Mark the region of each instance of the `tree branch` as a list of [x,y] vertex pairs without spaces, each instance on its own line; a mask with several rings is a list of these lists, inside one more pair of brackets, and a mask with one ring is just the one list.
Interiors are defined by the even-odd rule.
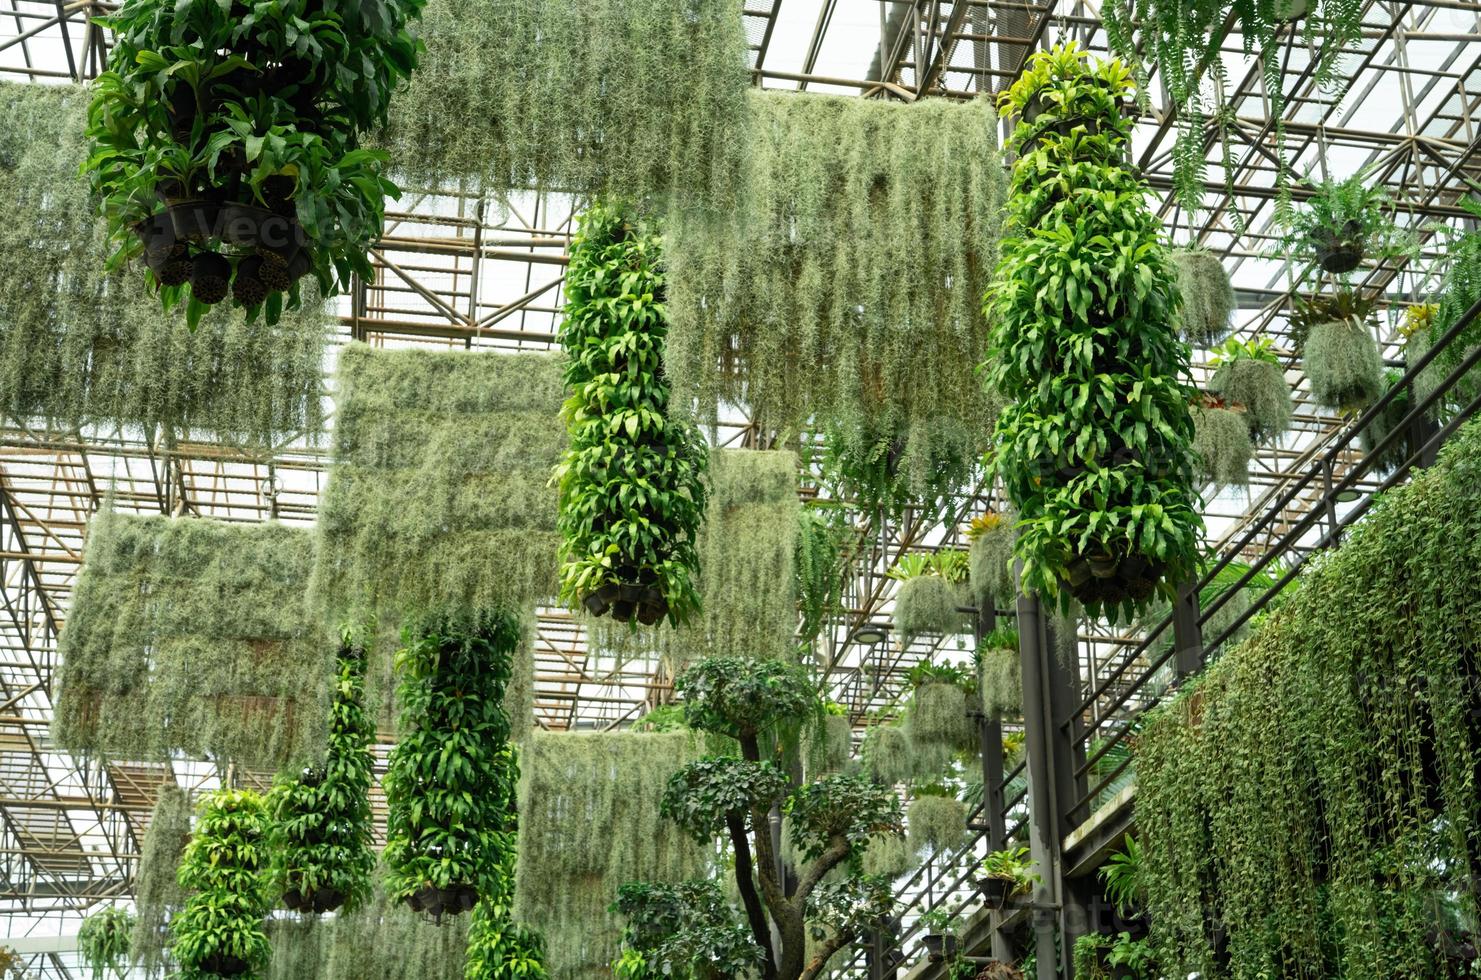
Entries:
[[856,936],[851,933],[835,933],[832,937],[822,942],[817,948],[817,953],[800,975],[799,980],[814,980],[821,975],[829,959]]
[[823,853],[810,865],[802,876],[793,897],[800,904],[802,904],[827,873],[847,858],[850,852],[849,840],[841,836],[835,836]]
[[744,906],[753,938],[765,954],[763,973],[764,980],[775,980],[777,973],[769,926],[755,887],[750,849],[746,835],[743,817],[737,812],[728,812],[725,817],[735,855],[735,871],[738,889]]

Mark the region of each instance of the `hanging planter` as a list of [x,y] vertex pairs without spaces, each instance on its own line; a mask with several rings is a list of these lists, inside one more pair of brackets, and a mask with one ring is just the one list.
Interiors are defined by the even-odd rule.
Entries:
[[582,215],[566,275],[567,303],[558,339],[568,356],[563,380],[573,391],[563,410],[571,445],[555,474],[560,488],[561,598],[597,617],[609,613],[614,620],[654,625],[666,617],[678,626],[700,607],[694,576],[698,566],[697,537],[708,497],[703,479],[709,456],[696,427],[668,415],[669,387],[662,368],[667,322],[659,238],[619,209],[598,203]]
[[1010,628],[999,628],[984,638],[978,653],[978,689],[984,716],[998,720],[1014,720],[1022,717],[1023,701],[1021,658],[1018,633]]
[[1243,342],[1232,338],[1218,348],[1210,362],[1216,368],[1209,382],[1209,391],[1227,406],[1240,408],[1251,439],[1257,442],[1265,442],[1278,438],[1288,429],[1293,410],[1291,390],[1285,379],[1284,369],[1269,340],[1263,337]]
[[384,196],[400,196],[397,187],[382,176],[385,153],[359,148],[360,133],[384,120],[392,93],[416,65],[418,44],[404,29],[419,13],[423,0],[392,0],[372,5],[317,5],[301,0],[244,8],[208,0],[133,0],[101,23],[116,33],[108,70],[97,79],[88,133],[93,149],[86,166],[115,247],[109,269],[142,258],[166,310],[183,301],[192,328],[206,309],[227,299],[272,323],[300,302],[298,280],[312,272],[325,295],[372,271],[366,252],[381,232]]
[[1212,402],[1193,408],[1195,431],[1193,449],[1198,458],[1203,477],[1218,486],[1244,486],[1248,484],[1250,459],[1253,453],[1253,446],[1243,412]]
[[927,574],[910,578],[901,584],[896,600],[894,618],[898,630],[907,643],[914,638],[925,634],[950,635],[961,631],[966,626],[966,616],[959,609],[963,601],[960,588],[936,575]]
[[939,962],[958,955],[959,940],[955,936],[930,933],[923,936],[922,943],[931,962]]
[[1305,345],[1304,369],[1310,384],[1313,398],[1325,407],[1346,413],[1358,413],[1374,402],[1383,391],[1383,363],[1375,338],[1366,323],[1343,320],[1319,324],[1312,328]]
[[1229,276],[1218,256],[1203,249],[1174,249],[1169,255],[1177,271],[1177,281],[1183,304],[1180,319],[1182,335],[1189,343],[1202,347],[1212,346],[1228,333],[1236,302]]
[[223,789],[204,797],[200,807],[198,824],[182,859],[178,882],[191,893],[181,912],[172,919],[173,956],[185,977],[239,976],[262,968],[271,953],[262,923],[269,910],[265,884],[268,820],[262,797],[252,791]]
[[999,513],[990,512],[973,519],[965,534],[969,541],[969,577],[973,595],[979,606],[1011,604],[1018,592],[1013,563],[1016,515],[1009,508]]
[[1367,169],[1345,179],[1311,184],[1309,196],[1285,223],[1286,233],[1280,243],[1277,257],[1312,262],[1329,274],[1345,276],[1367,260],[1395,259],[1417,255],[1418,240],[1412,233],[1396,226],[1393,215],[1396,207],[1388,192]]

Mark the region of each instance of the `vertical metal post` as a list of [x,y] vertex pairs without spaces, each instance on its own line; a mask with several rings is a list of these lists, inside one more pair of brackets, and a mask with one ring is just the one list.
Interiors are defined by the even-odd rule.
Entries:
[[1190,580],[1179,584],[1173,606],[1173,626],[1175,649],[1175,670],[1177,678],[1181,680],[1200,670],[1204,664],[1204,648],[1200,622],[1200,605],[1196,576]]
[[[979,726],[980,744],[983,784],[983,804],[989,852],[1001,851],[1006,845],[1006,830],[1004,790],[1004,762],[1001,721],[982,714]],[[975,634],[979,654],[983,638],[992,632],[996,625],[996,611],[991,597],[981,596],[979,600]],[[1007,939],[995,926],[991,938],[991,951],[994,958],[1007,962],[1012,959],[1012,951]]]
[[[1088,808],[1074,806],[1088,789],[1088,777],[1083,774],[1078,775],[1086,755],[1082,740],[1085,734],[1083,720],[1078,712],[1081,698],[1077,636],[1059,637],[1052,622],[1041,613],[1041,631],[1048,699],[1050,752],[1055,778],[1056,819],[1055,824],[1057,895],[1064,977],[1073,980],[1073,963],[1069,953],[1077,938],[1088,931],[1091,896],[1086,881],[1075,882],[1065,879],[1059,848],[1063,840],[1089,815]],[[1061,643],[1068,643],[1068,651],[1061,653]]]
[[1058,980],[1056,940],[1061,876],[1059,823],[1054,760],[1051,744],[1053,725],[1046,667],[1047,659],[1041,607],[1037,598],[1020,594],[1017,604],[1024,703],[1026,765],[1028,784],[1030,852],[1040,878],[1032,892],[1032,919],[1037,967],[1036,980]]

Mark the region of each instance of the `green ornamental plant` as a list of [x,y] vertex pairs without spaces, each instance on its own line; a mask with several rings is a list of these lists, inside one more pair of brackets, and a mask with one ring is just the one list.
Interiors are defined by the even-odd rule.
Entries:
[[179,884],[190,893],[181,912],[170,922],[173,935],[172,953],[182,980],[215,980],[219,977],[249,974],[263,967],[271,951],[262,923],[271,907],[265,880],[269,862],[267,810],[261,795],[249,790],[220,789],[203,797],[198,807],[198,821],[179,868]]
[[1018,631],[1008,627],[999,627],[983,638],[977,652],[978,671],[977,684],[983,712],[989,719],[1010,720],[1021,717],[1023,709],[1022,672]]
[[384,121],[392,93],[415,67],[419,46],[405,28],[420,12],[423,0],[311,3],[307,0],[235,5],[206,0],[136,0],[100,22],[116,35],[107,70],[95,83],[88,130],[94,149],[85,166],[116,247],[110,266],[141,256],[167,310],[184,300],[192,327],[208,307],[227,299],[274,323],[282,309],[299,305],[297,280],[312,271],[326,295],[371,271],[367,250],[381,232],[384,195],[399,196],[397,187],[381,175],[385,153],[359,147],[359,132]]
[[1269,338],[1258,337],[1247,341],[1230,338],[1214,350],[1209,362],[1215,369],[1208,386],[1209,391],[1224,403],[1225,407],[1238,406],[1248,427],[1250,438],[1258,442],[1266,442],[1278,438],[1288,429],[1293,409],[1290,387],[1286,382],[1282,362]]
[[906,810],[906,822],[910,847],[918,855],[933,855],[945,858],[960,848],[966,840],[967,826],[967,811],[965,805],[953,795],[917,795]]
[[1016,576],[1013,565],[1016,515],[1008,508],[997,512],[988,512],[973,519],[965,533],[969,541],[969,579],[976,602],[980,605],[992,604],[998,607],[1010,605],[1017,594]]
[[853,525],[846,509],[820,502],[799,509],[799,530],[795,553],[798,604],[801,618],[799,637],[803,643],[810,646],[822,635],[834,618],[842,613],[847,577],[846,570],[860,544],[860,533]]
[[399,741],[391,752],[385,785],[388,806],[386,860],[390,896],[435,919],[468,911],[496,887],[498,870],[514,840],[505,827],[514,803],[513,750],[509,744],[510,722],[501,703],[511,672],[511,655],[520,643],[521,625],[515,615],[503,613],[472,620],[455,616],[431,616],[405,627],[396,666],[402,677],[397,693]]
[[666,616],[676,625],[689,619],[701,602],[693,579],[697,564],[696,537],[706,506],[705,470],[708,453],[696,427],[669,414],[669,388],[662,365],[667,319],[659,237],[635,222],[620,206],[597,203],[580,218],[567,269],[565,319],[557,336],[567,356],[564,380],[572,392],[563,409],[571,443],[554,479],[560,487],[561,597],[597,616],[610,611],[614,619],[653,625]]
[[977,727],[968,710],[975,707],[975,677],[971,671],[958,669],[960,681],[955,683],[940,679],[927,680],[915,688],[906,716],[906,729],[918,750],[928,751],[933,747],[956,751],[968,751],[977,746]]
[[992,852],[983,859],[979,869],[981,876],[1009,882],[1009,896],[1027,893],[1041,878],[1032,870],[1033,864],[1029,856],[1029,849],[1025,847],[1015,847]]
[[126,977],[129,969],[131,940],[135,923],[134,916],[126,909],[116,906],[109,906],[86,917],[79,929],[77,938],[78,948],[85,966],[89,969],[94,980],[103,980],[106,976]]
[[1075,977],[1090,980],[1152,980],[1159,976],[1155,955],[1147,938],[1133,939],[1131,933],[1124,931],[1114,936],[1101,933],[1090,933],[1077,938],[1073,952]]
[[366,652],[355,644],[346,629],[337,657],[338,673],[329,724],[328,745],[323,764],[304,769],[301,774],[279,774],[267,799],[272,821],[273,871],[283,904],[290,910],[318,914],[342,908],[353,910],[368,898],[375,857],[371,848],[373,829],[369,793],[373,779],[375,726],[364,705]]
[[[695,664],[675,682],[691,727],[737,739],[741,755],[703,757],[675,771],[663,796],[660,810],[695,842],[711,848],[719,836],[729,841],[740,911],[712,900],[718,893],[712,882],[699,886],[711,899],[695,894],[655,909],[637,909],[628,922],[627,949],[645,958],[650,969],[660,969],[661,953],[696,922],[705,924],[705,940],[731,939],[738,964],[764,980],[814,980],[824,974],[831,959],[894,905],[887,880],[864,875],[858,864],[872,839],[904,832],[898,797],[861,775],[834,773],[797,785],[780,766],[784,747],[802,723],[823,710],[802,668],[782,663],[711,657]],[[791,851],[798,861],[794,876],[779,877],[768,816],[776,806],[785,814]]]
[[1327,180],[1312,185],[1310,195],[1285,223],[1285,234],[1280,243],[1280,257],[1318,265],[1324,272],[1345,276],[1364,262],[1414,256],[1418,249],[1418,237],[1397,227],[1393,217],[1394,203],[1387,191],[1365,171],[1341,180]]
[[1010,143],[1021,153],[1014,166],[1008,236],[986,306],[995,324],[986,370],[995,388],[1015,400],[998,418],[994,464],[1019,515],[1017,547],[1024,587],[1067,612],[1079,600],[1090,615],[1130,616],[1157,592],[1189,577],[1202,531],[1194,485],[1187,348],[1173,332],[1180,302],[1155,216],[1145,207],[1146,185],[1124,161],[1132,123],[1121,111],[1133,82],[1119,61],[1092,64],[1075,44],[1034,55],[1027,73],[1000,99],[1004,110],[1019,117]]
[[1170,257],[1176,269],[1178,286],[1182,299],[1180,324],[1183,338],[1195,346],[1209,347],[1221,340],[1228,332],[1236,305],[1235,295],[1227,272],[1218,256],[1204,249],[1189,248],[1172,250]]

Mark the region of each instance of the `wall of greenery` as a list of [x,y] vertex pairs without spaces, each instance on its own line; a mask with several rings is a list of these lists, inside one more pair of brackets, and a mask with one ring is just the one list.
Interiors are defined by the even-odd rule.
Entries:
[[978,305],[995,260],[1004,182],[995,140],[996,120],[986,100],[965,104],[929,99],[908,105],[872,99],[757,92],[748,95],[752,129],[739,181],[744,205],[718,218],[686,211],[669,226],[671,325],[668,366],[680,403],[696,397],[706,413],[721,399],[749,405],[763,426],[794,430],[810,419],[860,460],[893,456],[890,464],[917,493],[931,485],[943,460],[963,479],[988,439],[990,400],[972,369],[988,342],[987,323]]
[[485,5],[433,0],[426,5],[418,32],[427,48],[409,89],[394,101],[386,140],[395,169],[418,185],[439,186],[451,177],[466,177],[489,191],[536,186],[583,195],[610,190],[639,200],[672,191],[713,197],[732,180],[739,147],[744,144],[747,44],[739,9],[725,0],[637,3],[618,0],[520,0]]
[[332,652],[305,597],[312,561],[312,533],[272,523],[242,524],[195,518],[139,517],[103,509],[90,523],[84,561],[59,649],[58,696],[52,734],[66,750],[117,759],[167,761],[175,751],[271,770],[320,758],[323,754],[334,669]]
[[667,317],[660,237],[618,205],[595,204],[580,217],[565,277],[566,303],[558,339],[567,356],[564,379],[572,392],[563,409],[571,445],[556,473],[560,494],[559,526],[562,534],[561,597],[572,607],[652,626],[666,618],[677,626],[698,611],[696,534],[705,511],[707,448],[697,428],[681,418],[669,418],[669,387],[662,369]]
[[1157,217],[1146,207],[1146,185],[1126,160],[1133,121],[1121,111],[1133,85],[1120,62],[1091,63],[1074,44],[1036,54],[1024,74],[1003,97],[1003,104],[1019,119],[1009,145],[1021,153],[1014,167],[1007,239],[987,303],[995,325],[987,367],[991,384],[1017,402],[1005,408],[997,423],[996,467],[1020,516],[1015,554],[1023,561],[1023,586],[1065,609],[1074,598],[1092,615],[1128,616],[1156,592],[1189,576],[1201,539],[1200,503],[1193,487],[1188,347],[1175,334],[1180,299]]
[[220,789],[204,797],[197,810],[199,818],[178,870],[178,882],[189,894],[180,912],[171,920],[172,954],[179,967],[178,980],[214,980],[218,977],[250,974],[262,969],[272,952],[262,925],[271,907],[268,886],[268,816],[262,796],[249,790]]
[[707,875],[706,853],[661,819],[659,805],[670,776],[703,750],[692,733],[642,734],[627,732],[592,734],[535,732],[522,748],[518,809],[520,830],[514,917],[544,935],[548,951],[547,967],[553,980],[584,980],[605,970],[618,953],[621,923],[609,910],[621,884],[639,880],[675,882]]
[[1475,760],[1481,749],[1477,687],[1481,606],[1481,427],[1473,422],[1456,434],[1436,465],[1384,497],[1336,550],[1309,566],[1245,643],[1219,660],[1195,686],[1149,719],[1137,742],[1137,819],[1154,941],[1166,972],[1209,977],[1448,977],[1465,975],[1477,906],[1481,804],[1475,781]]
[[321,398],[324,351],[332,329],[325,307],[315,298],[271,328],[224,309],[208,314],[193,332],[180,312],[166,314],[139,283],[103,272],[108,253],[106,233],[89,199],[87,183],[75,176],[86,157],[87,92],[78,87],[0,83],[0,207],[9,217],[0,228],[0,413],[62,427],[123,424],[154,433],[159,427],[182,435],[211,433],[227,441],[263,447],[302,432],[316,437],[323,425]]
[[[562,358],[550,355],[378,350],[352,343],[339,351],[333,463],[320,503],[314,589],[333,621],[374,622],[392,636],[409,613],[430,609],[468,615],[521,608],[532,600],[556,596],[558,563],[557,500],[548,483],[567,442],[558,418],[564,395]],[[387,686],[387,656],[373,659],[369,685],[373,695]]]
[[165,951],[168,945],[168,917],[184,903],[185,891],[178,883],[177,870],[190,835],[192,810],[189,794],[174,782],[162,784],[140,848],[140,856],[134,889],[136,918],[130,944],[130,959],[151,977],[161,975],[165,966]]

